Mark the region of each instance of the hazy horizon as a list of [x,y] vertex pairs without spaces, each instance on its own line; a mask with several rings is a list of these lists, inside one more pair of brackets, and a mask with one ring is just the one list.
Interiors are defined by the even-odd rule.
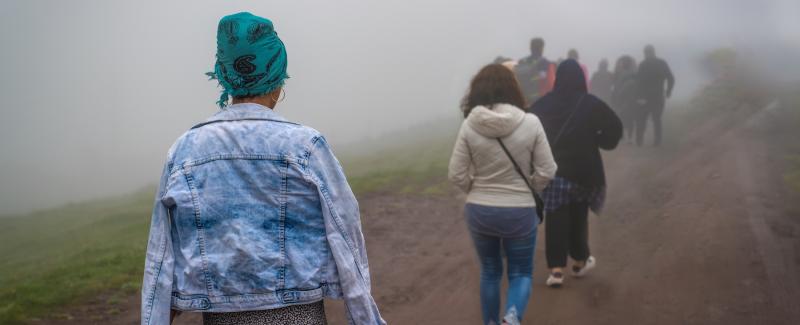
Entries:
[[458,118],[458,104],[470,78],[480,67],[500,55],[519,59],[527,54],[530,37],[542,37],[546,40],[545,56],[553,60],[566,56],[567,49],[577,48],[583,61],[593,72],[602,57],[613,63],[622,53],[641,59],[644,44],[654,44],[659,55],[669,62],[677,76],[676,98],[686,98],[707,80],[697,68],[698,60],[711,49],[729,47],[764,64],[764,70],[781,78],[797,78],[798,64],[787,65],[800,54],[800,3],[791,0],[755,1],[647,1],[617,0],[602,2],[486,1],[295,1],[291,2],[201,1],[160,2],[152,1],[31,1],[7,0],[0,3],[0,64],[4,73],[0,78],[3,117],[0,121],[0,214],[15,214],[81,200],[122,194],[157,182],[169,146],[183,131],[217,111],[218,87],[204,75],[214,64],[216,23],[222,16],[244,10],[272,19],[286,46],[289,59],[286,99],[276,108],[280,115],[323,131],[336,148],[438,119]]

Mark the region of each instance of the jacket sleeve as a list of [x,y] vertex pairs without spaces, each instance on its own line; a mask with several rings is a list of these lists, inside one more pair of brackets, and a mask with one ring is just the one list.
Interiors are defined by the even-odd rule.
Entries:
[[467,126],[463,123],[458,134],[456,142],[449,162],[448,173],[448,179],[462,191],[467,192],[471,189],[472,182],[472,178],[470,174],[470,167],[472,163],[470,152],[466,139],[465,130]]
[[530,181],[536,191],[539,192],[543,191],[555,176],[557,169],[557,165],[554,159],[553,154],[543,127],[538,118],[535,118],[537,133],[535,137],[534,147],[532,151],[531,163],[532,165],[532,175]]
[[597,110],[595,111],[597,124],[597,144],[599,148],[606,150],[610,150],[615,149],[623,135],[623,129],[622,122],[613,110],[600,100],[598,100]]
[[170,323],[171,300],[174,265],[169,209],[162,201],[165,193],[170,173],[170,166],[168,162],[164,168],[157,192],[155,197],[146,256],[141,297],[141,325],[161,325]]
[[672,93],[674,87],[675,81],[674,76],[669,66],[665,61],[663,65],[664,69],[664,72],[667,83],[667,88],[666,93],[668,97],[670,97]]
[[351,323],[359,325],[366,324],[372,325],[385,323],[371,294],[370,277],[366,249],[362,231],[358,203],[348,183],[341,167],[323,136],[318,136],[313,141],[313,145],[309,151],[305,177],[317,187],[320,198],[328,243],[336,264],[340,283],[343,291],[348,318]]

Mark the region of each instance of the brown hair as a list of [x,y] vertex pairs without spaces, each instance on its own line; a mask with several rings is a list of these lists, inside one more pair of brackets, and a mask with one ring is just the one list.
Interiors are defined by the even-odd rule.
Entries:
[[513,105],[521,109],[525,108],[525,100],[514,73],[508,68],[500,64],[491,64],[482,68],[475,77],[471,81],[469,90],[463,99],[461,104],[461,108],[466,118],[474,107],[479,106],[483,106],[490,107],[496,104],[504,103]]

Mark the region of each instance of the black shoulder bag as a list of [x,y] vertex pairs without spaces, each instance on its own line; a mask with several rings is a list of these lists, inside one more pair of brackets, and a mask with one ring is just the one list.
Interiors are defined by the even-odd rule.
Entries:
[[[534,198],[536,206],[536,211],[540,218],[540,223],[544,221],[545,216],[544,211],[544,202],[540,196],[536,192],[534,188],[530,183],[524,173],[500,138],[496,139],[507,156],[511,161],[517,173],[520,175],[532,194]],[[556,145],[560,139],[567,126],[571,121],[575,113],[580,106],[585,95],[584,95],[579,98],[575,107],[568,118],[562,126],[551,147]]]
[[530,183],[519,166],[513,158],[509,151],[500,138],[497,138],[497,140],[500,145],[505,153],[509,158],[513,164],[516,171],[522,178],[532,194],[534,198],[536,206],[536,211],[539,217],[539,223],[542,223],[544,219],[544,202],[541,198],[536,192],[534,188]]

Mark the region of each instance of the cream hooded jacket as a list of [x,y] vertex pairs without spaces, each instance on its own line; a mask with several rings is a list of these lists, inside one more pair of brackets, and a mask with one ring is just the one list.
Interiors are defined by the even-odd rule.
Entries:
[[542,125],[537,117],[509,104],[496,104],[492,109],[482,106],[475,107],[461,126],[449,164],[449,180],[462,190],[468,193],[466,203],[503,207],[535,207],[535,202],[528,187],[520,176],[496,139],[501,139],[538,193],[542,191],[554,177],[557,167]]

